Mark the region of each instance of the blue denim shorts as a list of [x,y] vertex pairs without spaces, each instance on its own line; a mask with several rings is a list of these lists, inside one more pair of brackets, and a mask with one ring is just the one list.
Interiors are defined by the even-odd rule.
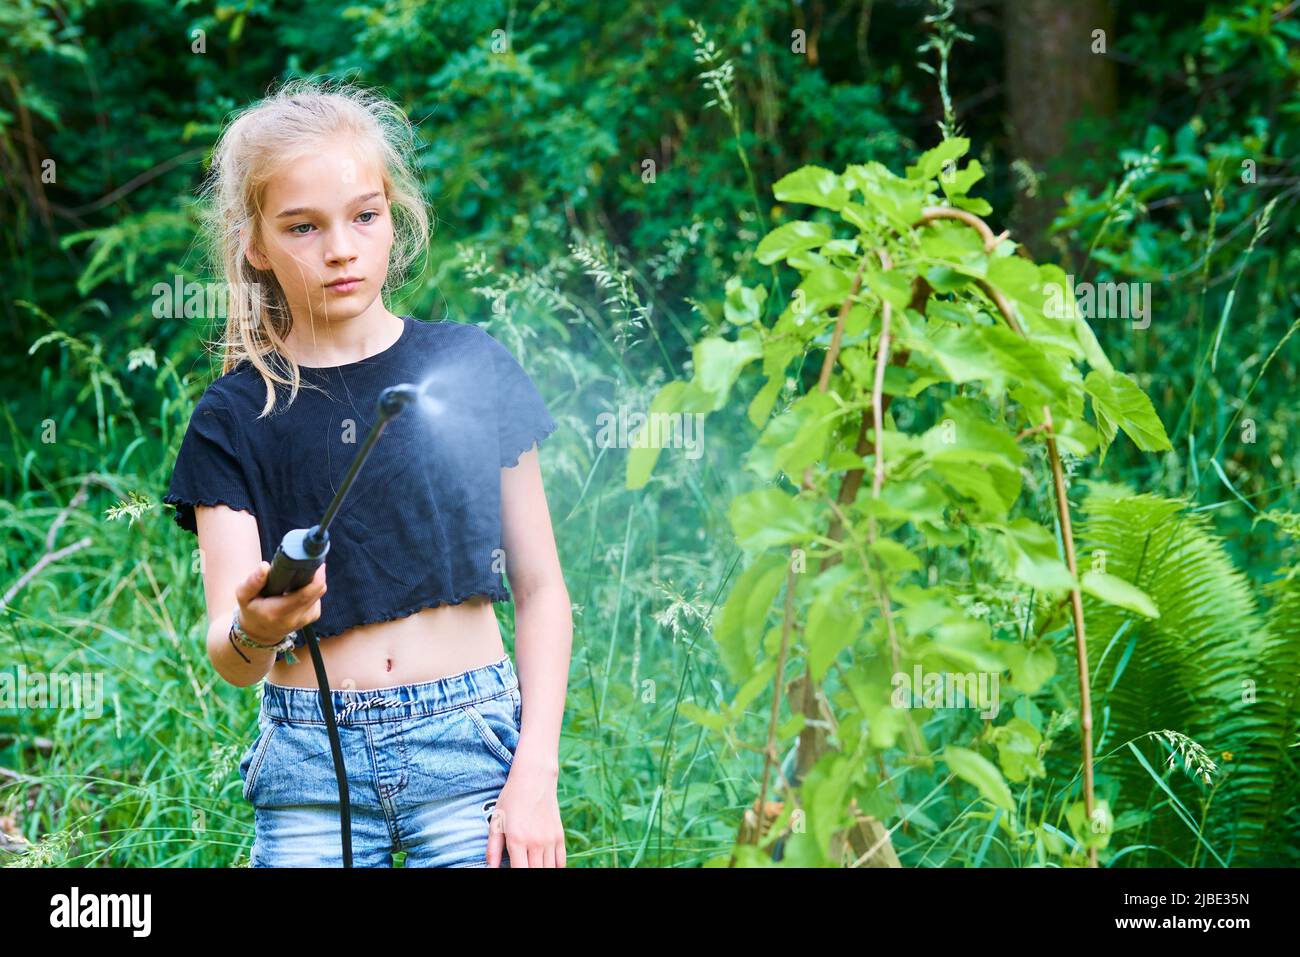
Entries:
[[[510,769],[519,738],[522,705],[516,672],[508,655],[499,662],[432,681],[367,690],[332,690],[331,694],[348,782],[354,867],[392,867],[394,852],[405,851],[407,867],[485,867],[490,817]],[[240,760],[239,773],[244,783],[243,796],[254,807],[255,835],[250,864],[255,867],[342,867],[338,786],[327,727],[321,710],[318,690],[283,686],[266,681],[262,695],[258,736]],[[510,866],[504,848],[500,866]]]

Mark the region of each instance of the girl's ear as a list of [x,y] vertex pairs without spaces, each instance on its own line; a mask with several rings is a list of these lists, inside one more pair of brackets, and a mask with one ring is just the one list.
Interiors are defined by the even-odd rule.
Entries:
[[[255,240],[248,243],[246,251],[246,258],[251,265],[256,269],[260,271],[269,271],[269,263],[262,254]],[[241,231],[243,237],[247,236],[246,228]]]

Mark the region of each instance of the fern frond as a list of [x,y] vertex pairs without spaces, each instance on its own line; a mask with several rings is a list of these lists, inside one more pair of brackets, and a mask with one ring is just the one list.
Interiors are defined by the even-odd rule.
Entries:
[[[1196,817],[1205,845],[1185,822],[1169,812],[1146,772],[1118,754],[1098,766],[1117,779],[1123,805],[1152,811],[1146,840],[1187,861],[1236,864],[1275,860],[1280,852],[1274,831],[1291,809],[1295,776],[1293,751],[1287,761],[1282,754],[1295,735],[1295,684],[1300,647],[1300,626],[1292,621],[1285,632],[1271,631],[1257,604],[1249,579],[1236,568],[1205,514],[1189,511],[1185,502],[1150,495],[1090,495],[1082,509],[1080,570],[1099,566],[1144,590],[1161,610],[1159,619],[1147,619],[1088,597],[1085,602],[1089,663],[1092,673],[1095,753],[1100,756],[1148,732],[1174,729],[1204,746],[1218,766],[1209,784],[1173,769],[1166,782]],[[1300,610],[1300,594],[1295,589],[1284,596]]]

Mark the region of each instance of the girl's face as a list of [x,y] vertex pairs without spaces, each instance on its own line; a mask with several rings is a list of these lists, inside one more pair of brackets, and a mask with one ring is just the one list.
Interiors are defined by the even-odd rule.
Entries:
[[320,149],[290,162],[264,186],[256,239],[249,248],[248,261],[256,268],[273,272],[286,297],[295,322],[347,320],[366,312],[379,297],[388,269],[394,234],[390,208],[378,170],[347,136],[337,136],[323,142]]

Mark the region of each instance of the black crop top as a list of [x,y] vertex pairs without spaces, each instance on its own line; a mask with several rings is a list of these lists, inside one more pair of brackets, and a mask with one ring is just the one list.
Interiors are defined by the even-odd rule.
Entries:
[[263,559],[270,563],[285,532],[318,524],[375,421],[378,395],[390,385],[428,383],[429,402],[412,403],[388,421],[329,528],[328,589],[314,630],[321,640],[357,626],[404,617],[431,605],[460,603],[475,594],[509,602],[502,576],[505,567],[500,505],[501,472],[558,427],[529,376],[503,345],[479,326],[443,321],[429,324],[404,315],[402,332],[396,343],[370,358],[336,367],[300,367],[303,379],[327,390],[327,394],[304,388],[286,409],[287,387],[278,387],[276,408],[265,418],[257,419],[266,397],[264,381],[247,361],[212,382],[195,405],[163,502],[176,506],[174,517],[181,528],[197,533],[193,506],[223,504],[256,516]]

